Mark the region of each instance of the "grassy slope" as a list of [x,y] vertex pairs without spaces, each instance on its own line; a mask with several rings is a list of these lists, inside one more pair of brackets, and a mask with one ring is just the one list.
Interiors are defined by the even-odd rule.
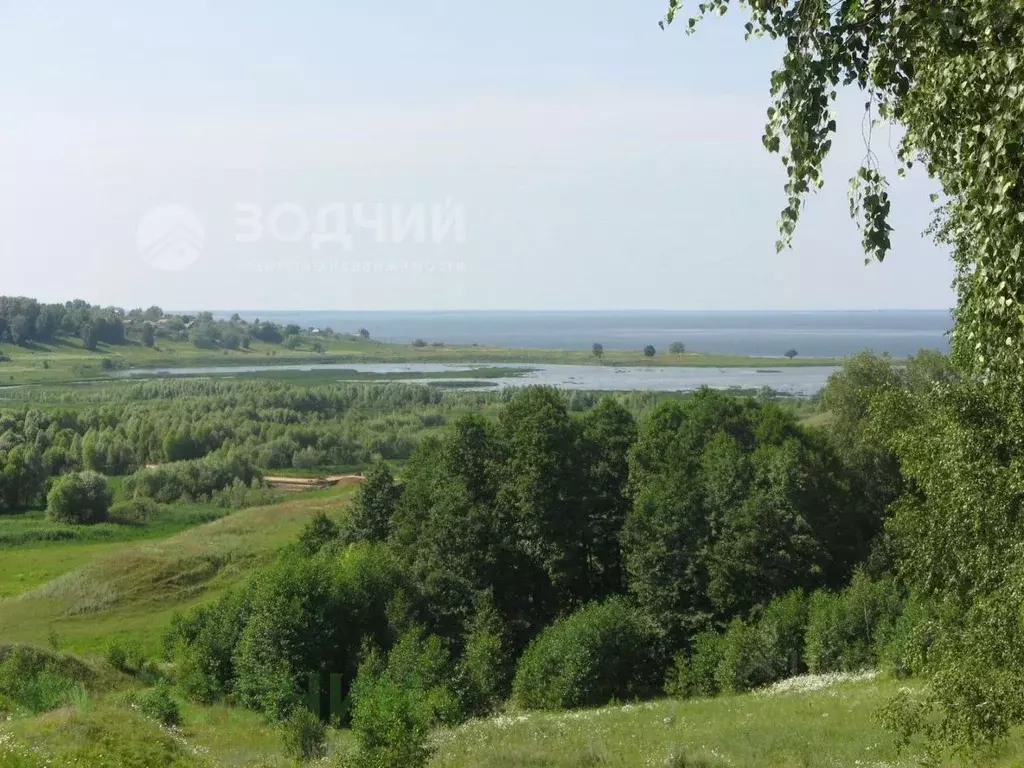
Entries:
[[[664,700],[642,704],[565,713],[510,715],[469,723],[442,735],[434,765],[455,768],[533,766],[549,768],[588,766],[665,766],[669,768],[810,768],[860,766],[876,768],[919,765],[919,745],[898,755],[892,738],[876,721],[877,710],[906,683],[879,679],[871,681],[843,683],[815,691],[776,693],[765,692],[691,701]],[[990,754],[951,764],[959,766],[1021,766],[1024,759],[1024,741],[1017,732],[1011,740]]]
[[[617,707],[557,713],[505,714],[434,734],[436,751],[430,765],[436,768],[571,768],[663,766],[667,768],[844,768],[900,768],[920,765],[920,746],[897,753],[891,736],[879,727],[874,717],[880,706],[904,684],[889,680],[841,683],[815,692],[762,693],[689,701],[663,700]],[[279,733],[255,713],[220,705],[201,707],[186,705],[176,740],[185,755],[201,755],[205,764],[227,768],[293,766],[282,754]],[[63,710],[0,725],[0,746],[6,730],[22,745],[38,745],[48,752],[67,752],[81,745],[83,722],[103,723],[121,739],[132,738],[124,728],[157,740],[162,734],[151,725],[115,705],[112,697],[99,697],[85,713]],[[1020,766],[1024,757],[1024,741],[1017,732],[1008,742],[987,754],[943,764],[955,766]],[[327,765],[340,765],[354,744],[350,732],[329,731],[330,756]],[[8,766],[0,749],[0,768]]]
[[334,340],[325,342],[325,354],[317,355],[306,345],[294,350],[253,340],[251,350],[199,350],[190,343],[162,340],[152,349],[134,343],[112,346],[102,345],[95,351],[84,350],[79,339],[68,339],[59,344],[22,347],[0,343],[0,350],[8,360],[0,363],[0,384],[41,383],[106,377],[100,362],[107,357],[119,367],[148,367],[242,365],[330,362],[339,363],[397,363],[410,362],[473,363],[499,362],[716,367],[777,367],[838,364],[836,358],[782,358],[693,353],[674,355],[662,352],[652,358],[645,357],[641,351],[606,351],[601,362],[585,350],[520,349],[474,346],[416,347],[404,344],[390,344],[369,340]]
[[160,540],[115,544],[74,541],[44,543],[19,547],[9,566],[0,567],[0,594],[14,595],[0,599],[0,643],[17,641],[44,644],[52,629],[60,636],[63,647],[76,652],[98,653],[109,636],[130,636],[140,641],[145,651],[154,653],[174,611],[208,598],[244,577],[248,569],[271,558],[281,545],[293,539],[303,525],[317,510],[336,510],[346,504],[354,490],[352,486],[302,494],[272,506],[245,510]]

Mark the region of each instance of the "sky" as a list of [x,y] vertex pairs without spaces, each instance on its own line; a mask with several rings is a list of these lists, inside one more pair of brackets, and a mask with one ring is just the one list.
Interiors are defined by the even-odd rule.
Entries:
[[[921,234],[929,222],[933,183],[921,175],[893,181],[893,251],[885,263],[865,266],[846,196],[847,181],[865,154],[857,94],[843,95],[839,107],[840,135],[828,164],[826,188],[809,201],[792,250],[775,254],[776,220],[783,203],[784,171],[760,143],[768,97],[768,79],[780,51],[771,41],[743,41],[741,14],[711,20],[693,36],[657,28],[666,0],[531,0],[502,4],[465,0],[352,0],[113,2],[0,0],[0,293],[128,307],[288,309],[941,309],[953,305],[949,256]],[[883,164],[892,166],[897,130],[878,129],[872,143]]]

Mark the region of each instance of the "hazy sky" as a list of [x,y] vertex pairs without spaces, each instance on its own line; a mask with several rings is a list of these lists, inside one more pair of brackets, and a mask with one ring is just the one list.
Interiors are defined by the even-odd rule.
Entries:
[[[894,251],[885,264],[865,267],[846,198],[846,180],[864,154],[857,97],[844,100],[839,123],[847,126],[833,156],[827,188],[809,203],[792,252],[773,252],[784,171],[760,144],[769,74],[779,51],[769,43],[743,43],[740,15],[713,21],[693,37],[656,27],[667,0],[530,0],[501,4],[467,0],[134,2],[0,1],[0,252],[0,293],[128,306],[357,309],[538,309],[941,308],[952,304],[949,258],[920,234],[929,221],[928,179],[894,180]],[[313,241],[308,234],[335,220],[343,202],[351,242]],[[886,163],[895,140],[882,130],[873,145]],[[253,216],[257,205],[263,233],[245,221]]]

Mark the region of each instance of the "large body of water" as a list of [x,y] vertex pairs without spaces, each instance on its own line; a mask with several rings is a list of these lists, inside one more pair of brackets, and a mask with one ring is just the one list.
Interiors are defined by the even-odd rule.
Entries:
[[[597,341],[607,349],[641,349],[648,343],[663,351],[674,341],[681,341],[692,351],[777,357],[794,348],[802,356],[847,356],[865,348],[902,358],[923,348],[946,350],[950,316],[947,310],[881,311],[722,312],[656,311],[604,312],[585,311],[541,312],[463,311],[456,312],[254,311],[238,311],[245,320],[258,319],[349,332],[366,327],[375,339],[407,343],[418,338],[450,344],[477,344],[488,346],[565,349],[588,349]],[[219,317],[229,317],[234,310],[216,312]]]

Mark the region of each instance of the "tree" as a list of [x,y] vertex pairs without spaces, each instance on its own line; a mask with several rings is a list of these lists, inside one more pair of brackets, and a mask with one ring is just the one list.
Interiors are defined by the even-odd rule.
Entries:
[[291,349],[293,350],[301,346],[301,338],[296,334],[292,334],[285,337],[282,343],[287,349]]
[[396,484],[389,466],[384,462],[378,462],[367,471],[363,482],[359,488],[352,508],[351,521],[354,539],[360,540],[381,541],[387,538],[392,529],[394,515],[401,493],[401,488]]
[[704,389],[684,401],[665,401],[650,412],[629,455],[629,485],[633,500],[621,534],[622,550],[630,588],[638,603],[658,621],[673,649],[685,646],[691,636],[794,587],[840,586],[855,564],[865,555],[868,541],[851,534],[859,531],[858,521],[848,515],[841,467],[824,441],[802,431],[791,414],[776,405],[746,401]]
[[80,330],[80,336],[82,340],[84,349],[92,351],[96,349],[100,339],[100,335],[96,325],[91,322],[82,323]]
[[106,479],[92,470],[60,476],[54,484],[47,498],[47,516],[55,522],[79,524],[90,524],[101,522],[107,518],[111,498]]
[[538,588],[535,598],[540,605],[555,610],[576,605],[588,589],[587,547],[582,535],[585,529],[586,512],[579,500],[581,480],[577,446],[580,425],[571,418],[563,394],[551,387],[527,387],[519,392],[499,415],[499,432],[506,458],[502,468],[497,503],[515,526],[520,547],[547,577],[549,582],[545,589]]
[[370,333],[365,327],[361,327],[358,331],[358,334],[361,339],[366,340],[370,338]]
[[686,350],[685,346],[682,342],[676,341],[671,344],[669,348],[670,353],[679,355],[684,354]]
[[236,329],[230,329],[223,334],[221,341],[223,348],[230,350],[237,350],[241,345],[241,335]]
[[427,346],[427,342],[422,339],[418,338],[413,341],[412,346],[419,348]]
[[151,348],[155,345],[155,332],[153,326],[148,322],[143,325],[141,338],[144,345]]
[[325,345],[320,341],[318,340],[311,343],[311,349],[314,353],[319,354],[324,354],[326,350]]
[[654,345],[648,345],[644,347],[643,352],[646,357],[651,357],[655,356],[656,352]]
[[[1024,295],[1024,271],[1019,267],[1024,238],[1024,122],[1020,105],[1024,76],[1018,53],[1024,49],[1024,6],[1016,0],[876,0],[869,2],[812,3],[794,0],[766,0],[743,4],[750,13],[747,33],[786,41],[781,67],[771,76],[772,104],[763,141],[769,151],[782,154],[788,176],[778,249],[790,244],[806,196],[823,184],[822,169],[837,127],[831,111],[841,82],[865,91],[866,126],[877,116],[903,126],[898,152],[902,174],[917,162],[941,185],[943,193],[930,233],[952,252],[957,296],[950,356],[964,380],[931,385],[926,392],[885,392],[878,407],[909,490],[897,503],[892,529],[900,554],[897,565],[910,588],[941,604],[928,660],[932,675],[929,698],[903,708],[902,724],[956,748],[971,747],[1000,736],[1024,719],[1020,616],[1022,607],[1018,474],[1024,341],[1019,303]],[[891,249],[887,183],[870,148],[851,182],[851,211],[859,220],[865,253],[881,262]],[[730,0],[701,3],[700,16],[726,11]],[[668,24],[678,15],[682,0],[669,0]]]
[[203,349],[211,349],[216,348],[219,338],[219,333],[215,324],[211,322],[198,322],[189,335],[191,342],[196,348]]
[[[747,34],[787,41],[781,65],[771,80],[772,103],[763,141],[769,151],[782,154],[787,173],[787,203],[781,215],[779,249],[789,246],[806,196],[823,184],[822,170],[838,125],[832,115],[840,82],[864,90],[866,119],[899,122],[905,130],[897,148],[902,172],[918,163],[941,184],[945,197],[937,209],[932,232],[940,243],[950,246],[957,269],[955,283],[958,297],[952,343],[953,357],[968,370],[1000,369],[1017,380],[1024,336],[1015,306],[1024,288],[1024,272],[1018,266],[1024,235],[1024,185],[1019,154],[1024,130],[1018,98],[1024,79],[1016,54],[1024,48],[1024,6],[1015,0],[883,0],[824,4],[779,0],[748,4]],[[869,140],[864,161],[851,180],[851,209],[860,223],[865,253],[880,261],[890,252],[889,194]],[[726,11],[731,0],[714,0],[700,5],[699,17]],[[683,0],[670,0],[666,21],[670,25],[682,9]]]
[[587,514],[585,543],[589,585],[588,597],[601,598],[624,589],[624,579],[621,560],[620,535],[630,504],[626,489],[628,482],[628,453],[636,439],[637,427],[632,414],[612,398],[606,397],[584,416],[582,422],[581,449],[584,479],[583,504]]
[[592,347],[592,352],[593,356],[599,359],[599,360],[603,358],[604,350],[603,344],[595,342]]
[[17,315],[9,319],[8,333],[9,331],[13,343],[20,345],[26,344],[30,340],[33,330],[29,320],[25,315]]
[[19,445],[5,452],[0,451],[0,511],[20,510],[35,505],[42,497],[45,490],[46,472],[40,455],[30,446]]
[[784,353],[784,356],[789,359],[795,358],[798,354],[797,350],[791,348]]

